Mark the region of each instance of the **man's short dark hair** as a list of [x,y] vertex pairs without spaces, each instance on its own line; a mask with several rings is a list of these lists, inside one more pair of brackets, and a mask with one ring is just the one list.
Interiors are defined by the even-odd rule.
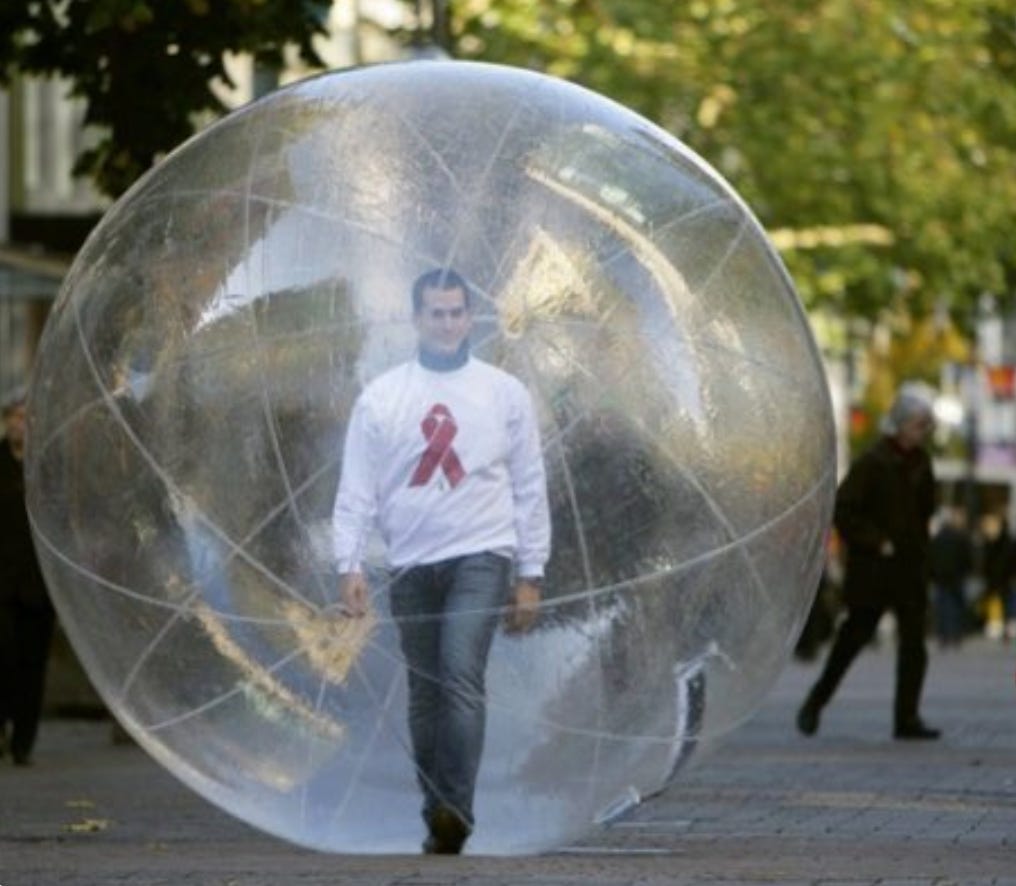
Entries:
[[459,289],[464,293],[464,303],[467,309],[471,306],[471,291],[462,276],[454,270],[449,268],[437,268],[426,272],[416,279],[412,288],[413,313],[419,313],[423,307],[423,296],[424,290],[429,288],[444,291]]

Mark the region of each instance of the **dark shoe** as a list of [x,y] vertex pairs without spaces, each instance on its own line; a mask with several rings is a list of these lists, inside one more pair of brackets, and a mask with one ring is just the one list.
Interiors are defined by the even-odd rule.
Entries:
[[817,732],[820,718],[820,708],[806,702],[800,709],[797,714],[796,723],[798,729],[804,736],[812,736]]
[[894,730],[894,738],[905,740],[934,740],[939,738],[941,734],[940,730],[929,727],[920,720],[917,720],[912,722],[896,726]]
[[446,807],[438,807],[428,816],[428,823],[430,834],[423,844],[423,853],[428,854],[459,854],[470,833],[470,828],[459,815]]
[[33,765],[31,757],[26,754],[13,753],[13,762],[15,766],[26,767]]

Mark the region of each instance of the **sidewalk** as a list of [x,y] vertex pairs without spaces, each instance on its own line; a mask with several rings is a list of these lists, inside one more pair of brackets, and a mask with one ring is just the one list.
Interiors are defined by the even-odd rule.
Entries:
[[207,884],[211,886],[261,886],[354,884],[361,886],[520,886],[524,884],[616,886],[640,884],[877,884],[887,886],[1016,884],[1016,649],[975,639],[957,652],[932,652],[923,714],[946,733],[941,742],[897,742],[890,739],[893,656],[889,647],[863,653],[823,718],[819,735],[807,740],[793,730],[794,711],[820,665],[791,663],[757,714],[664,796],[637,809],[630,818],[557,853],[527,858],[329,856],[289,846],[233,820],[184,788],[134,746],[113,746],[108,722],[44,721],[35,767],[19,770],[0,763],[0,886]]

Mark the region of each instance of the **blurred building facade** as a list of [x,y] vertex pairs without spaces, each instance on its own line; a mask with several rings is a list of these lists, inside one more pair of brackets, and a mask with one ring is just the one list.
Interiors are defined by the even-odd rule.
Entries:
[[999,310],[995,298],[986,294],[980,300],[973,349],[969,361],[944,365],[939,386],[939,414],[940,434],[952,435],[954,442],[950,454],[939,459],[936,467],[945,500],[964,505],[974,518],[988,514],[1005,517],[1010,527],[1016,527],[1016,312]]
[[18,79],[6,92],[0,93],[0,291],[0,392],[25,382],[48,308],[57,292],[71,255],[100,216],[105,203],[88,183],[74,178],[71,172],[76,154],[85,146],[86,134],[82,126],[83,104],[67,98],[65,85],[55,81]]

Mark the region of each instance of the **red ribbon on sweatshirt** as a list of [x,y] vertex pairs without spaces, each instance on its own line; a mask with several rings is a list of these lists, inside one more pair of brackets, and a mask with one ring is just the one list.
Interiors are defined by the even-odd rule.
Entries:
[[435,404],[421,422],[421,429],[428,446],[423,453],[410,481],[409,486],[421,486],[427,484],[439,465],[453,488],[465,477],[465,471],[452,445],[458,429],[450,410],[443,404]]

